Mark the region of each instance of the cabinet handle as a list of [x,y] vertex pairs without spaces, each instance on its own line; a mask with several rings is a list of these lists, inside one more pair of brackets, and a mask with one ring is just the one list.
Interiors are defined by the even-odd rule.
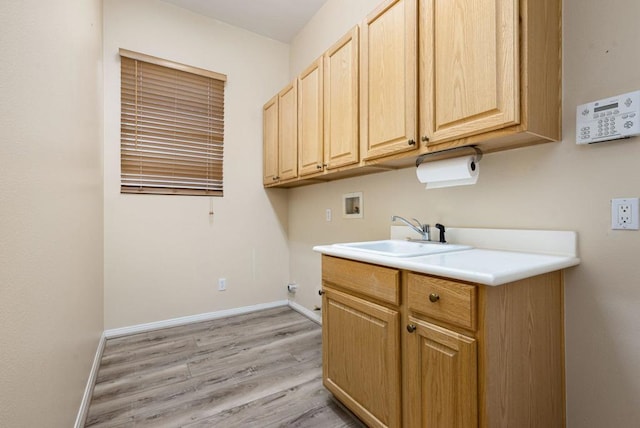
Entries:
[[431,293],[429,296],[429,298],[430,302],[435,303],[439,301],[440,297],[439,295],[435,293]]
[[408,326],[406,327],[408,332],[411,333],[415,332],[416,329],[416,325],[412,324],[408,324],[410,325],[406,325]]
[[322,290],[319,290],[318,293],[321,297],[323,295],[326,293]]
[[408,145],[414,145],[416,144],[415,140],[411,139],[409,140],[408,141]]
[[319,164],[315,167],[318,169],[322,169],[323,167],[323,166]]
[[422,136],[421,139],[422,142],[428,142],[429,140],[430,139],[426,136]]
[[280,177],[279,176],[275,176],[274,178],[273,176],[273,181],[276,181],[280,179]]
[[324,167],[327,168],[328,167],[328,163],[323,164]]

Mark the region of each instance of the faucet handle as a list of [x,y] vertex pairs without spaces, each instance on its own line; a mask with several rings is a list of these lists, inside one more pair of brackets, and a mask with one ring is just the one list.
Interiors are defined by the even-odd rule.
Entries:
[[445,226],[439,223],[438,223],[434,226],[440,231],[439,236],[439,242],[442,243],[446,243],[445,234]]
[[424,232],[429,232],[429,224],[422,224],[418,219],[414,218],[412,218],[412,219],[420,229]]

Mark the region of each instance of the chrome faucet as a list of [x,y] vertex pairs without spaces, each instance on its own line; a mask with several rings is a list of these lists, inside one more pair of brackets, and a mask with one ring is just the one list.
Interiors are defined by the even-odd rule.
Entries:
[[392,222],[398,220],[404,223],[416,232],[420,234],[423,241],[429,241],[430,239],[429,234],[430,228],[428,224],[423,224],[418,220],[414,218],[412,220],[416,223],[414,224],[402,217],[394,215],[391,219]]

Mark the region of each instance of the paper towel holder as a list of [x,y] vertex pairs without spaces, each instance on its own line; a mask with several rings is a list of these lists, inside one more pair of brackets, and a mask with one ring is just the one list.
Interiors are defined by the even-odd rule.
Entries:
[[443,150],[435,152],[425,153],[417,157],[416,162],[416,167],[420,166],[424,162],[427,157],[440,155],[464,150],[469,151],[469,148],[475,152],[474,162],[479,163],[483,156],[483,152],[479,148],[475,146],[464,146],[462,147],[457,147]]

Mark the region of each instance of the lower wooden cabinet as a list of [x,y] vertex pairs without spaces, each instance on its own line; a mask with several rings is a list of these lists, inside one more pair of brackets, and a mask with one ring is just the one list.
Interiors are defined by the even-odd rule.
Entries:
[[451,427],[472,428],[477,427],[477,344],[475,339],[409,316],[407,343],[404,363],[406,370],[406,395],[405,404],[407,409],[405,425],[411,427],[447,428]]
[[562,428],[565,424],[564,412],[563,305],[562,271],[557,271],[498,286],[487,286],[442,278],[323,255],[323,383],[330,391],[370,427],[481,428]]
[[400,315],[398,311],[325,287],[323,301],[323,383],[335,396],[371,427],[400,427],[401,412],[400,401],[400,337],[399,333]]

